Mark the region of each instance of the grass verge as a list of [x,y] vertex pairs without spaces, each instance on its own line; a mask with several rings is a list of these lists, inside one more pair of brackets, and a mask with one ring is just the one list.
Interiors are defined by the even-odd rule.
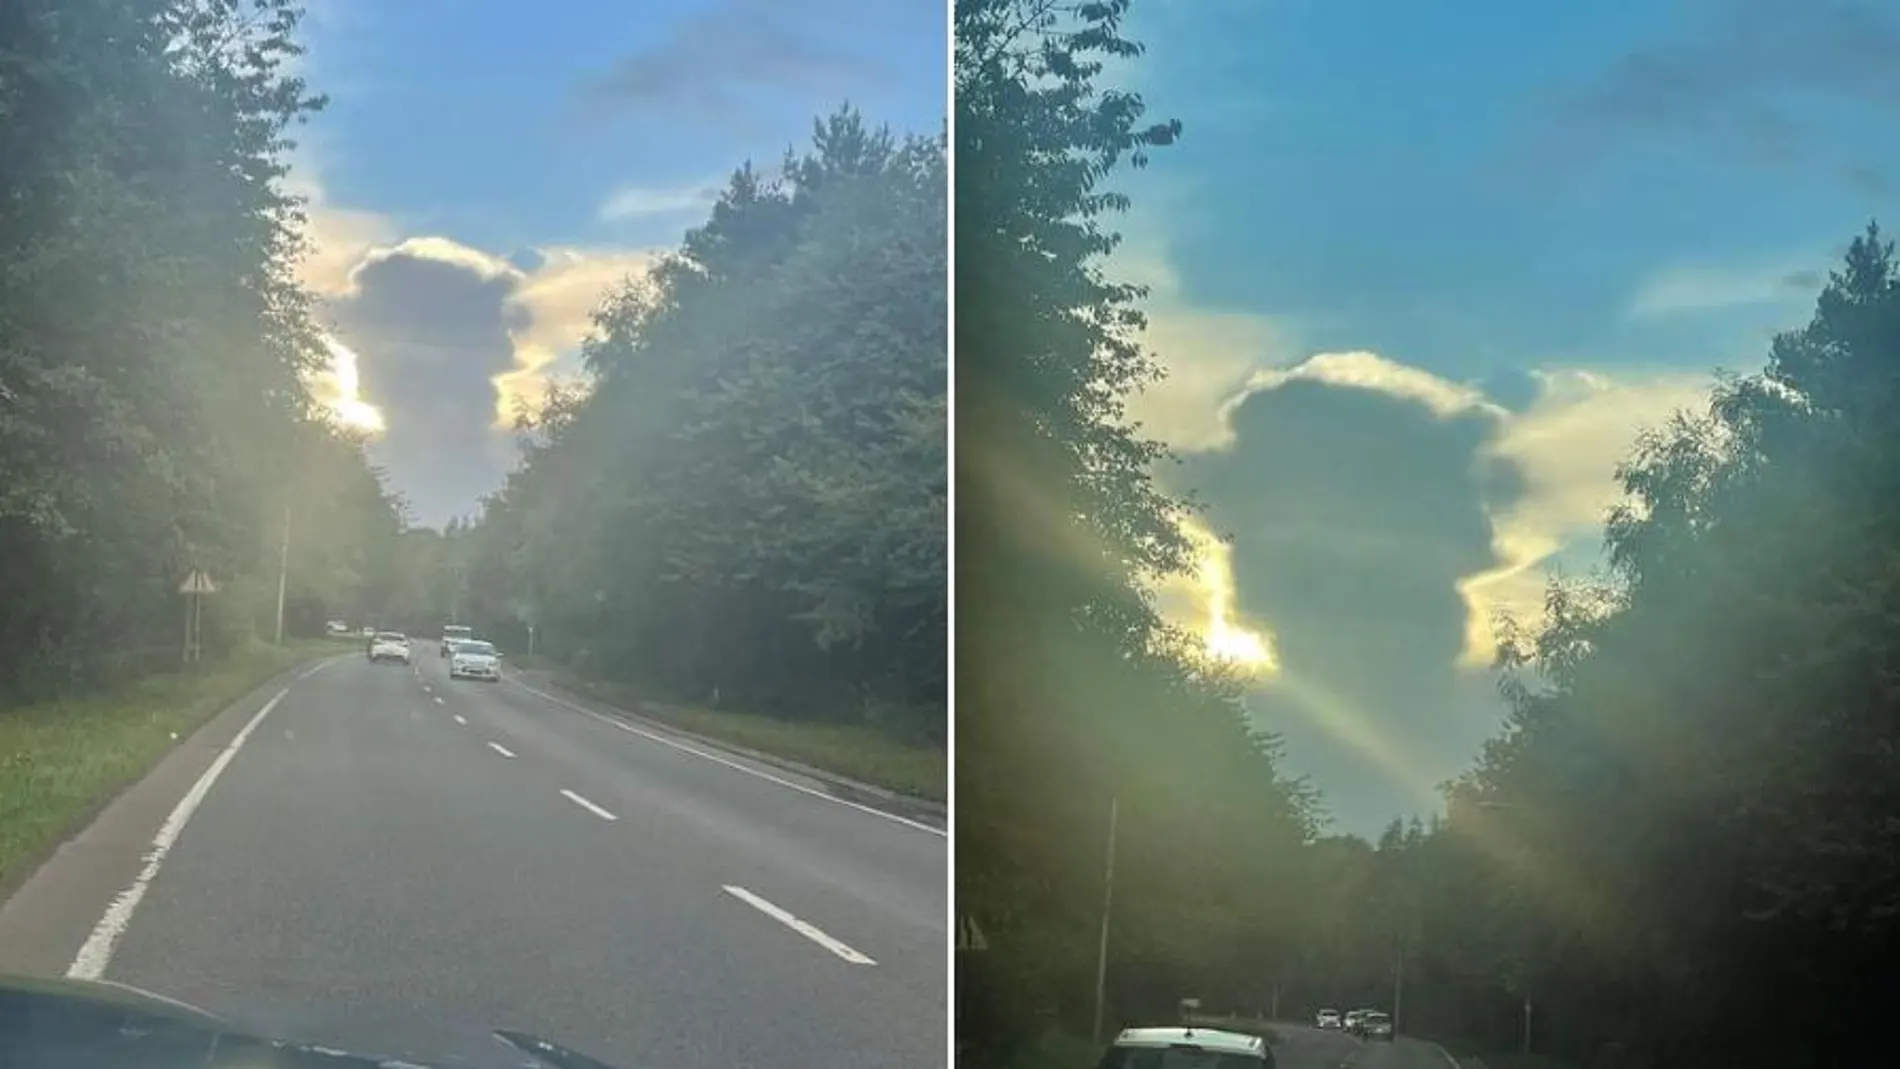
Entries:
[[592,696],[605,703],[679,729],[830,772],[856,781],[939,803],[947,800],[947,759],[944,750],[902,740],[868,725],[790,721],[750,714],[659,704],[641,698],[631,687],[580,678],[568,672],[554,672],[554,680],[564,688]]
[[337,652],[343,647],[333,641],[297,641],[280,648],[256,641],[218,662],[204,664],[194,671],[155,675],[105,693],[67,700],[0,709],[0,899],[12,891],[57,845],[75,833],[113,797],[146,774],[161,757],[222,709],[286,668]]

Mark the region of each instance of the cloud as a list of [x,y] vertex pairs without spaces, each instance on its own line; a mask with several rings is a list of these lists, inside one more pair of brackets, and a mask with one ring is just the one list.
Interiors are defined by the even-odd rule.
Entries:
[[712,181],[677,187],[625,187],[613,193],[597,212],[602,221],[615,221],[678,214],[707,214],[720,194],[722,182]]
[[322,395],[346,415],[367,403],[381,416],[381,434],[373,447],[421,522],[434,524],[471,512],[480,496],[498,486],[515,457],[511,427],[518,411],[535,412],[544,397],[547,380],[576,352],[592,327],[591,314],[608,293],[654,263],[654,251],[549,247],[506,258],[439,236],[424,236],[370,249],[351,266],[344,285],[327,295],[323,315],[332,334],[333,368]]
[[1172,491],[1191,491],[1206,505],[1205,523],[1229,543],[1203,552],[1202,569],[1157,591],[1163,611],[1216,642],[1258,644],[1273,663],[1259,670],[1248,702],[1258,720],[1284,734],[1295,770],[1315,777],[1342,827],[1365,832],[1396,813],[1432,810],[1438,785],[1464,769],[1503,713],[1488,666],[1495,654],[1494,624],[1502,611],[1531,623],[1541,615],[1544,584],[1557,560],[1595,557],[1607,508],[1619,497],[1613,470],[1629,455],[1639,432],[1707,399],[1709,376],[1675,369],[1502,368],[1475,382],[1459,382],[1371,351],[1322,352],[1298,358],[1296,326],[1283,317],[1196,308],[1186,300],[1168,259],[1148,246],[1118,258],[1115,274],[1150,286],[1148,342],[1172,377],[1134,402],[1130,412],[1183,456],[1183,465],[1162,473]]
[[497,424],[511,425],[517,413],[538,413],[551,377],[574,376],[581,370],[571,359],[593,328],[593,314],[610,293],[650,270],[659,259],[659,250],[592,249],[576,247],[550,247],[537,250],[539,261],[535,269],[527,274],[510,300],[526,313],[526,323],[515,332],[516,367],[494,378]]
[[1503,421],[1487,452],[1511,464],[1522,478],[1525,492],[1507,507],[1492,512],[1496,567],[1461,579],[1459,589],[1469,608],[1461,664],[1475,668],[1491,663],[1496,653],[1494,623],[1502,612],[1531,624],[1541,617],[1549,566],[1567,552],[1598,547],[1607,512],[1622,496],[1613,472],[1629,456],[1640,432],[1662,426],[1676,411],[1700,407],[1709,399],[1712,376],[1677,369],[1598,371],[1573,368],[1529,372],[1539,388],[1536,399],[1524,410]]
[[[1900,67],[1892,58],[1900,49],[1900,21],[1889,6],[1838,0],[1701,0],[1702,17],[1688,34],[1625,54],[1595,79],[1561,96],[1555,121],[1547,127],[1582,158],[1596,152],[1579,134],[1645,135],[1673,139],[1692,136],[1759,162],[1790,162],[1811,154],[1818,129],[1805,119],[1813,110],[1794,106],[1801,97],[1830,97],[1890,112],[1900,105]],[[1835,174],[1852,174],[1865,163],[1857,160]]]
[[1206,501],[1208,522],[1230,536],[1235,605],[1271,629],[1280,670],[1249,697],[1256,718],[1283,735],[1303,770],[1329,789],[1335,814],[1351,825],[1433,806],[1435,785],[1462,766],[1497,723],[1498,707],[1487,683],[1458,669],[1468,609],[1458,587],[1464,577],[1498,567],[1490,516],[1515,505],[1525,490],[1521,471],[1488,449],[1506,414],[1480,400],[1454,407],[1450,384],[1427,387],[1428,376],[1364,353],[1317,357],[1285,373],[1268,376],[1226,409],[1231,445],[1187,458],[1180,478]]
[[1774,263],[1693,265],[1674,266],[1657,272],[1644,281],[1631,300],[1627,314],[1639,318],[1718,310],[1757,304],[1778,303],[1804,303],[1811,300],[1825,280],[1809,266],[1825,258],[1811,255],[1788,258]]
[[349,290],[327,304],[335,335],[358,355],[357,370],[363,393],[383,412],[386,429],[373,448],[420,520],[433,524],[471,511],[479,496],[497,486],[513,455],[508,440],[493,430],[494,391],[491,380],[515,367],[513,333],[526,319],[509,301],[522,282],[519,272],[502,262],[500,269],[479,252],[439,239],[412,240],[374,251],[351,271]]
[[653,44],[623,57],[608,72],[589,83],[586,95],[598,104],[611,104],[690,120],[726,123],[744,119],[761,94],[803,91],[834,95],[884,81],[893,73],[883,60],[837,46],[838,34],[822,30],[825,21],[766,0],[721,0],[678,21]]

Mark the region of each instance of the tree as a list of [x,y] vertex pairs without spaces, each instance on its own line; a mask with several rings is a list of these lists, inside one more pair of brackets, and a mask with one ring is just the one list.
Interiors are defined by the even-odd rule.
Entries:
[[477,616],[491,631],[524,629],[531,615],[550,653],[662,697],[797,718],[871,721],[918,740],[944,740],[947,606],[947,395],[945,159],[941,139],[898,138],[847,108],[815,123],[810,151],[787,154],[777,179],[746,165],[735,172],[707,220],[644,279],[630,283],[604,304],[584,353],[592,387],[555,395],[529,437],[522,464],[488,503],[468,542],[485,584]]
[[1233,682],[1155,612],[1151,584],[1190,565],[1191,546],[1180,525],[1187,511],[1153,482],[1161,447],[1137,435],[1122,416],[1127,394],[1158,377],[1158,363],[1140,346],[1140,288],[1108,279],[1103,262],[1119,240],[1106,223],[1128,200],[1104,185],[1116,168],[1176,139],[1179,123],[1144,124],[1140,97],[1096,87],[1106,57],[1134,58],[1141,48],[1121,35],[1126,1],[1067,7],[1014,0],[959,0],[956,13],[957,227],[958,732],[957,903],[988,933],[991,950],[964,959],[957,1022],[965,1058],[1001,1064],[1050,1028],[1085,1034],[1090,1021],[1107,818],[1112,798],[1120,810],[1110,1020],[1172,1013],[1185,985],[1235,985],[1288,930],[1292,879],[1285,866],[1311,828],[1305,792],[1276,774],[1276,744],[1244,723]]
[[365,531],[388,518],[359,447],[344,441],[318,410],[305,383],[322,354],[292,270],[299,248],[299,204],[281,188],[289,129],[322,103],[284,65],[297,54],[298,9],[288,0],[21,0],[0,15],[0,268],[0,593],[9,609],[0,620],[0,695],[27,696],[177,659],[177,583],[195,566],[222,578],[230,594],[208,605],[207,644],[236,642],[259,612],[261,575],[274,573],[281,512],[300,492],[282,473],[351,482]]

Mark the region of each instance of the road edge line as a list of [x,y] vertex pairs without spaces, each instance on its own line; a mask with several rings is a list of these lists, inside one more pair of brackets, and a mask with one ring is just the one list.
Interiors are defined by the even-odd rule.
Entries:
[[117,944],[129,925],[137,906],[191,817],[199,807],[213,785],[257,726],[289,694],[287,685],[268,701],[227,744],[171,812],[155,836],[143,867],[131,885],[113,900],[73,959],[66,972],[67,978],[93,980],[101,978]]
[[546,692],[516,679],[511,680],[521,689],[552,703],[586,715],[616,728],[695,756],[805,794],[948,839],[948,831],[871,806],[845,799],[823,791],[779,777],[729,758],[705,751],[633,724],[624,719],[609,716]]
[[769,901],[743,887],[732,885],[721,885],[724,891],[847,962],[856,965],[877,965],[874,959]]

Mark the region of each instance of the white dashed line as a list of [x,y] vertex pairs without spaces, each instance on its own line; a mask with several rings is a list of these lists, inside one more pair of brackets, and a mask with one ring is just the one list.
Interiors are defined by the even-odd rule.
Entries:
[[575,792],[567,789],[562,789],[561,794],[566,798],[604,820],[611,821],[617,821],[617,816]]
[[516,754],[497,743],[491,741],[486,745],[497,753],[506,758],[515,758]]
[[874,960],[770,902],[741,887],[723,884],[723,890],[816,943],[848,962],[861,965],[875,965]]
[[131,885],[113,901],[78,952],[67,971],[69,978],[94,980],[101,977],[136,908],[186,824],[207,795],[212,786],[259,723],[278,705],[289,691],[285,688],[272,697],[244,726],[221,751],[173,810],[155,836],[144,866]]
[[439,696],[435,696],[433,699],[436,704],[444,704],[444,699]]
[[604,715],[535,688],[515,679],[514,683],[522,689],[553,704],[578,712],[618,729],[810,796],[941,837],[948,837],[948,831],[865,805],[769,774],[746,765],[679,742],[657,733],[641,729],[622,720]]
[[462,715],[457,714],[453,716],[455,721],[458,725],[466,725],[467,721]]

